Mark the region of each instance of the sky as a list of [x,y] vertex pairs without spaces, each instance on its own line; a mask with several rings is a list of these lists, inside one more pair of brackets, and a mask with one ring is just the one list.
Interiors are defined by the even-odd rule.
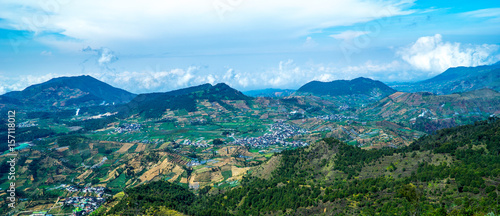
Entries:
[[200,84],[224,82],[241,91],[268,88],[284,88],[295,89],[312,80],[326,81],[367,77],[389,83],[396,82],[411,82],[431,78],[451,67],[486,65],[500,61],[500,1],[482,0],[471,1],[457,0],[430,1],[396,0],[220,0],[146,0],[142,1],[114,0],[101,1],[97,0],[1,0],[0,5],[0,94],[10,91],[21,90],[30,85],[40,83],[55,77],[66,76],[89,75],[115,86],[134,93],[161,92]]

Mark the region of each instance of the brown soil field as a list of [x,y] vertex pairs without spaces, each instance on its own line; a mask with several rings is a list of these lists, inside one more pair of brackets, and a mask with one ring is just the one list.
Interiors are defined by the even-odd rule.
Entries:
[[133,146],[135,144],[129,143],[124,143],[122,147],[116,152],[120,153],[124,153],[127,152],[129,148]]

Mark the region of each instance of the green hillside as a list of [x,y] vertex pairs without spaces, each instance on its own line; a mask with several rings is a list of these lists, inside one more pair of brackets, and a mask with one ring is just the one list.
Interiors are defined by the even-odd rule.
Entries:
[[220,83],[213,86],[208,84],[162,93],[143,94],[139,95],[130,102],[119,109],[122,116],[129,116],[132,114],[138,114],[146,118],[159,118],[167,109],[174,110],[184,110],[188,112],[192,112],[197,110],[196,105],[197,100],[202,100],[206,99],[210,102],[218,102],[220,105],[225,106],[224,100],[247,100],[251,98],[223,83]]
[[312,93],[316,95],[328,95],[332,96],[351,95],[366,95],[374,97],[384,97],[390,95],[396,91],[383,83],[379,81],[373,80],[366,78],[361,77],[351,80],[339,80],[328,82],[313,81],[306,84],[299,88],[296,92],[305,92]]
[[[116,88],[108,84],[98,80],[90,76],[77,76],[73,77],[63,77],[55,78],[43,83],[30,86],[21,91],[15,91],[4,94],[3,97],[12,98],[21,102],[28,108],[35,109],[57,107],[76,107],[96,105],[100,104],[104,102],[111,104],[115,103],[119,104],[128,102],[136,95],[122,89]],[[0,103],[4,101],[4,98]]]
[[[227,214],[242,215],[402,215],[496,215],[500,210],[498,203],[498,195],[500,178],[500,119],[492,119],[473,124],[439,131],[432,135],[421,138],[408,147],[400,149],[389,148],[369,150],[360,149],[330,138],[324,139],[308,147],[285,151],[275,157],[280,158],[277,166],[264,168],[259,171],[273,173],[266,179],[259,178],[254,174],[245,177],[240,187],[228,191],[206,188],[201,190],[195,198],[183,189],[160,199],[156,198],[146,205],[137,207],[137,212],[145,212],[145,209],[157,206],[164,206],[178,210],[190,215],[222,215]],[[127,215],[132,207],[119,207],[138,199],[130,199],[140,196],[144,199],[150,200],[146,194],[156,194],[157,188],[149,186],[142,186],[135,189],[126,191],[126,197],[110,212]]]
[[432,132],[439,129],[452,127],[454,126],[473,123],[478,120],[484,119],[500,110],[500,93],[490,89],[481,89],[463,93],[444,95],[436,95],[428,92],[408,93],[398,92],[358,111],[363,116],[368,119],[381,119],[395,122],[399,122],[405,125],[421,131]]

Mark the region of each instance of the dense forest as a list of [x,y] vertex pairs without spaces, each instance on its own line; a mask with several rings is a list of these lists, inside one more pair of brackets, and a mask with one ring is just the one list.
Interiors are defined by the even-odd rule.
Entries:
[[308,215],[315,214],[340,215],[498,215],[500,211],[498,197],[500,178],[500,120],[495,118],[473,124],[441,130],[417,140],[408,147],[398,149],[388,148],[366,150],[351,146],[335,139],[326,138],[308,147],[284,151],[274,156],[280,157],[280,162],[268,179],[259,178],[252,174],[246,176],[239,187],[226,191],[209,187],[201,189],[198,196],[186,188],[163,181],[150,183],[126,190],[125,195],[108,213],[125,215],[148,214],[153,209],[165,208],[191,215],[254,215],[275,214]]

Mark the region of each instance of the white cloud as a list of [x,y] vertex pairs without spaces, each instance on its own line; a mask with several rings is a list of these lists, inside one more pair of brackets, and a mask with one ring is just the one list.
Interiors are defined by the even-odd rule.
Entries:
[[440,33],[433,36],[421,37],[414,43],[407,47],[400,49],[397,53],[402,59],[418,70],[427,71],[434,73],[440,73],[451,67],[464,66],[474,66],[492,64],[500,60],[500,55],[498,55],[499,46],[494,44],[488,44],[478,45],[444,42]]
[[500,8],[486,8],[488,9],[483,9],[471,11],[463,13],[462,14],[467,16],[478,17],[500,17]]
[[40,54],[40,55],[45,56],[51,56],[52,54],[52,52],[50,51],[42,51]]
[[140,93],[156,91],[166,91],[174,89],[186,87],[209,82],[214,79],[211,75],[205,76],[197,76],[198,67],[189,67],[185,69],[177,68],[169,70],[153,71],[148,70],[131,72],[131,71],[116,72],[114,73],[108,71],[97,73],[91,73],[90,75],[114,86],[126,89],[135,93]]
[[214,0],[224,5],[224,19],[220,20],[221,11],[214,6],[214,1],[198,0],[171,1],[157,0],[140,1],[126,0],[119,0],[101,1],[97,0],[77,1],[42,1],[30,0],[21,2],[16,0],[5,0],[0,3],[0,13],[6,21],[2,27],[37,32],[51,31],[60,33],[69,37],[78,39],[85,44],[92,42],[93,46],[104,46],[117,41],[127,41],[162,40],[177,39],[182,42],[190,39],[209,38],[222,35],[237,36],[241,39],[250,39],[259,37],[276,38],[304,36],[319,29],[337,26],[345,26],[376,19],[382,16],[395,16],[413,13],[406,9],[413,5],[413,0],[392,0],[388,1],[368,0],[320,0],[314,1],[292,0],[277,0],[273,1],[261,0],[244,1],[239,4],[232,4],[237,1]]
[[97,57],[97,62],[100,66],[107,67],[107,65],[114,62],[118,60],[118,58],[111,49],[105,47],[97,48],[99,49],[94,49],[89,46],[88,46],[81,51],[86,52],[90,52],[95,53],[95,54]]
[[110,63],[117,60],[117,58],[111,50],[106,48],[103,48],[101,54],[100,58],[98,59],[98,63],[101,65]]
[[304,48],[313,48],[317,46],[318,46],[318,44],[313,38],[309,36],[309,37],[306,38],[306,40],[303,45]]
[[367,31],[359,31],[347,30],[349,31],[345,31],[338,34],[333,34],[329,36],[332,37],[338,40],[348,41],[352,41],[352,39],[353,39],[360,36],[371,33]]

